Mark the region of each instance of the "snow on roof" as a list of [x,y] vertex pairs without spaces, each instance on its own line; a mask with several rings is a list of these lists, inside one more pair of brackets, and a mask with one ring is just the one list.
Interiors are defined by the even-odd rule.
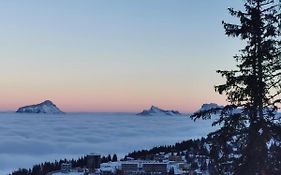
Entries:
[[115,172],[116,169],[113,167],[101,167],[100,170],[102,172]]
[[65,173],[57,172],[59,173],[54,173],[51,175],[80,175],[84,173],[79,172],[81,173],[77,172],[73,172]]
[[113,169],[120,167],[121,166],[121,162],[110,162],[106,163],[102,163],[100,166],[100,169],[109,168],[115,168]]

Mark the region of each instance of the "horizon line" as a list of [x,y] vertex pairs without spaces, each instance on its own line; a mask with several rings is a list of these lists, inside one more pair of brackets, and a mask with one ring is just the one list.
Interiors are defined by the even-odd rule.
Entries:
[[[68,113],[136,113],[136,114],[141,112],[143,111],[63,111],[61,112]],[[16,110],[0,110],[0,113],[17,113]],[[195,112],[185,111],[178,111],[183,114],[193,113]]]

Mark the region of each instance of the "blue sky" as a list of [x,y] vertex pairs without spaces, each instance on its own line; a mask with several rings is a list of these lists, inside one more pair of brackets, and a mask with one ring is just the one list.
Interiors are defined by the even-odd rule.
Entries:
[[38,1],[32,0],[26,1],[16,0],[0,2],[0,46],[0,77],[1,87],[0,98],[4,100],[0,104],[1,110],[13,110],[22,104],[39,102],[46,99],[51,99],[67,111],[138,111],[153,104],[165,108],[173,108],[183,111],[193,111],[205,102],[211,102],[225,103],[224,97],[217,94],[213,91],[213,86],[223,81],[214,70],[232,68],[235,61],[231,58],[242,47],[239,40],[225,37],[221,20],[235,21],[227,12],[227,6],[241,8],[242,1],[218,0],[213,1],[183,0],[143,0],[139,1],[123,0],[116,1],[110,0],[60,0]]

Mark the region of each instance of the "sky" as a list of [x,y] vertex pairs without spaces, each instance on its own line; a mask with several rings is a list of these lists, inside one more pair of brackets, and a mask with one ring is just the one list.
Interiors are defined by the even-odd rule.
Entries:
[[243,47],[239,39],[228,38],[224,33],[222,20],[235,21],[227,12],[227,7],[241,8],[242,1],[224,0],[205,1],[191,0],[140,0],[136,1],[126,0],[58,0],[39,1],[35,0],[0,1],[0,107],[0,111],[14,111],[19,107],[30,104],[35,104],[48,99],[53,101],[58,107],[67,112],[138,112],[153,105],[168,109],[173,109],[185,112],[192,112],[199,108],[202,103],[215,102],[221,104],[226,104],[225,97],[214,92],[214,85],[225,82],[215,70],[234,68],[235,63],[232,57]]

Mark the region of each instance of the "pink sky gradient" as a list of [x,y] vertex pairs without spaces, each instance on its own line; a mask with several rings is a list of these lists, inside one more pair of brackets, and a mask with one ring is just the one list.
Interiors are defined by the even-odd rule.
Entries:
[[219,97],[215,93],[213,97],[209,96],[205,98],[201,98],[190,96],[191,97],[184,96],[178,97],[174,95],[154,96],[150,95],[146,96],[139,94],[127,94],[127,97],[123,94],[119,94],[115,95],[113,94],[105,95],[107,94],[99,95],[78,93],[70,94],[67,93],[54,95],[49,95],[37,94],[29,95],[29,93],[24,93],[16,93],[12,95],[8,94],[1,94],[1,99],[7,99],[4,101],[0,101],[1,111],[14,111],[18,108],[27,105],[36,104],[48,99],[52,100],[59,108],[66,112],[139,112],[143,110],[143,109],[147,109],[154,105],[164,109],[169,109],[178,110],[182,112],[193,112],[197,110],[203,103],[216,102],[220,104],[224,104],[225,102],[223,96]]
[[229,5],[233,6],[241,4],[223,0],[203,2],[195,1],[162,1],[158,0],[130,1],[123,3],[116,1],[109,3],[105,1],[90,1],[82,2],[61,0],[63,1],[34,1],[30,3],[19,1],[15,3],[11,1],[1,2],[0,16],[2,16],[0,32],[0,59],[0,111],[14,111],[21,106],[39,103],[47,99],[51,100],[66,112],[138,112],[153,105],[166,109],[172,109],[184,112],[192,112],[196,110],[204,103],[214,102],[221,104],[225,103],[224,97],[214,92],[214,86],[225,81],[216,72],[216,70],[233,68],[234,61],[233,57],[241,47],[241,41],[230,39],[224,35],[224,31],[221,20],[230,20],[226,10]]

